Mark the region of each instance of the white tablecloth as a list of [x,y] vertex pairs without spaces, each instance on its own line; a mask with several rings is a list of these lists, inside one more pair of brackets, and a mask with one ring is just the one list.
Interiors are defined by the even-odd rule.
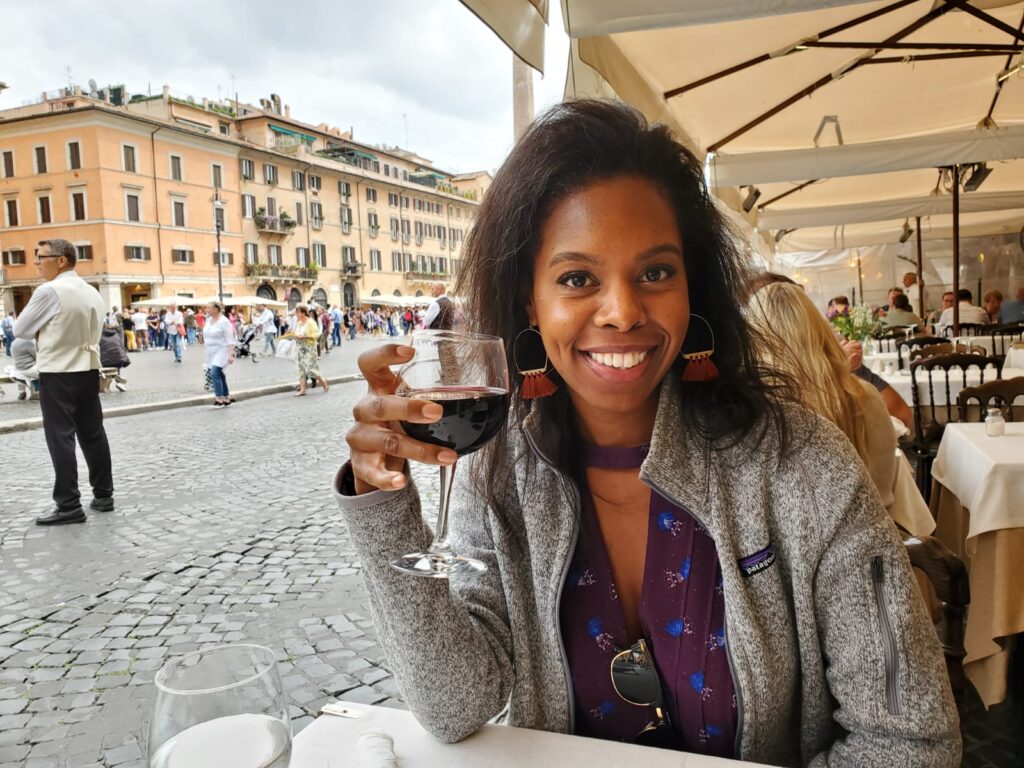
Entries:
[[[879,375],[896,390],[909,406],[913,404],[910,370],[905,370],[894,374],[883,373]],[[943,381],[946,372],[940,370],[933,372],[932,377],[936,404],[945,404],[945,385]],[[950,396],[954,403],[957,395],[963,387],[963,377],[960,369],[953,369],[950,385]],[[919,372],[918,384],[921,403],[928,403],[927,373]],[[1002,378],[1007,379],[1024,375],[1024,370],[1015,368],[1004,367]],[[969,386],[977,386],[981,383],[977,368],[968,371],[967,381]],[[985,383],[996,380],[996,373],[994,369],[989,369],[985,375]]]
[[893,503],[890,509],[890,515],[897,524],[914,536],[929,536],[934,531],[936,524],[931,512],[915,482],[910,465],[904,453],[897,448],[899,464],[895,486]]
[[1024,369],[1024,346],[1017,348],[1012,348],[1007,351],[1007,355],[1005,361],[1005,366],[1008,367],[1020,369]]
[[932,467],[933,478],[956,496],[970,512],[970,522],[967,536],[968,540],[983,533],[1009,528],[1024,528],[1024,423],[1006,423],[1006,435],[999,437],[988,437],[983,423],[950,424],[946,426],[937,456]]
[[458,744],[446,744],[429,735],[408,711],[344,703],[345,708],[362,712],[362,717],[350,718],[324,714],[309,725],[295,738],[290,766],[294,768],[348,768],[360,765],[355,744],[360,734],[367,731],[380,731],[393,737],[398,765],[402,768],[522,768],[538,766],[557,766],[561,768],[619,768],[623,766],[643,766],[647,768],[739,768],[755,764],[547,732],[501,726],[486,726]]

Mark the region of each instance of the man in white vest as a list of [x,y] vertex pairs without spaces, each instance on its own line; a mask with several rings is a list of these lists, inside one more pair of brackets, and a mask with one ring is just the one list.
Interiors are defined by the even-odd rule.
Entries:
[[49,514],[36,520],[37,525],[55,525],[84,522],[87,518],[81,506],[75,445],[76,437],[87,462],[93,497],[90,508],[103,513],[114,509],[111,459],[99,396],[100,363],[99,346],[106,306],[97,291],[75,273],[76,248],[64,238],[39,241],[35,262],[39,273],[47,281],[37,288],[15,324],[14,333],[19,338],[36,340],[40,390],[40,401],[45,436],[55,473],[53,497],[56,506]]

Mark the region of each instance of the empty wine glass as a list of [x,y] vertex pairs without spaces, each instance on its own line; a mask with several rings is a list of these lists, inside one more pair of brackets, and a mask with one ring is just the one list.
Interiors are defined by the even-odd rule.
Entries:
[[155,676],[157,695],[149,735],[148,751],[150,768],[288,768],[291,754],[292,732],[287,706],[273,651],[260,645],[238,644],[205,648],[170,661]]
[[[505,421],[509,403],[509,378],[503,341],[495,336],[460,332],[428,330],[415,332],[410,342],[416,355],[399,370],[397,395],[436,402],[444,410],[441,420],[428,424],[400,423],[405,432],[414,439],[448,448],[463,456],[476,451],[493,438]],[[440,467],[440,502],[434,541],[425,552],[408,554],[392,562],[393,567],[407,574],[446,579],[451,572],[482,572],[487,567],[477,559],[455,555],[447,539],[449,504],[456,464]]]

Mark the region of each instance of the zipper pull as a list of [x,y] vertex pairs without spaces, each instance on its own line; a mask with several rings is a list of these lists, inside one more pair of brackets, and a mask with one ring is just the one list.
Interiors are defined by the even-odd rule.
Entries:
[[874,582],[880,584],[884,582],[883,559],[882,555],[879,555],[872,558],[872,570]]

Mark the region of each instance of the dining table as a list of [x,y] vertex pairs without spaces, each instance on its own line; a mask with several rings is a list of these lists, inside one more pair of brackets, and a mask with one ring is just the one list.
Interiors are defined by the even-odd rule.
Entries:
[[1004,365],[1008,367],[1024,369],[1024,342],[1014,342],[1007,351]]
[[[908,405],[913,404],[911,371],[905,369],[901,371],[883,371],[878,375],[895,390]],[[934,398],[935,405],[944,405],[946,401],[945,382],[946,372],[937,368],[932,374]],[[950,397],[954,404],[958,393],[963,387],[963,376],[960,369],[953,369],[951,373],[950,388]],[[929,403],[927,372],[921,371],[918,375],[918,391],[921,403]],[[982,382],[978,368],[967,370],[967,386],[978,386]],[[1024,376],[1024,368],[1003,367],[1002,378],[1009,379]],[[996,380],[996,370],[990,367],[985,373],[984,383]]]
[[347,702],[326,704],[318,718],[304,728],[294,739],[290,768],[357,768],[365,764],[360,748],[370,736],[360,740],[364,734],[385,734],[392,739],[397,768],[519,768],[539,766],[558,766],[562,768],[617,768],[642,764],[646,768],[735,768],[752,767],[758,764],[702,755],[502,725],[485,725],[464,740],[453,744],[445,743],[428,733],[409,711]]
[[933,535],[964,560],[968,570],[971,596],[966,625],[964,670],[987,707],[1005,700],[1009,663],[1016,635],[1024,631],[1024,524],[1024,423],[1006,423],[1004,436],[988,436],[985,423],[956,423],[946,425],[932,469],[931,510],[937,524]]

